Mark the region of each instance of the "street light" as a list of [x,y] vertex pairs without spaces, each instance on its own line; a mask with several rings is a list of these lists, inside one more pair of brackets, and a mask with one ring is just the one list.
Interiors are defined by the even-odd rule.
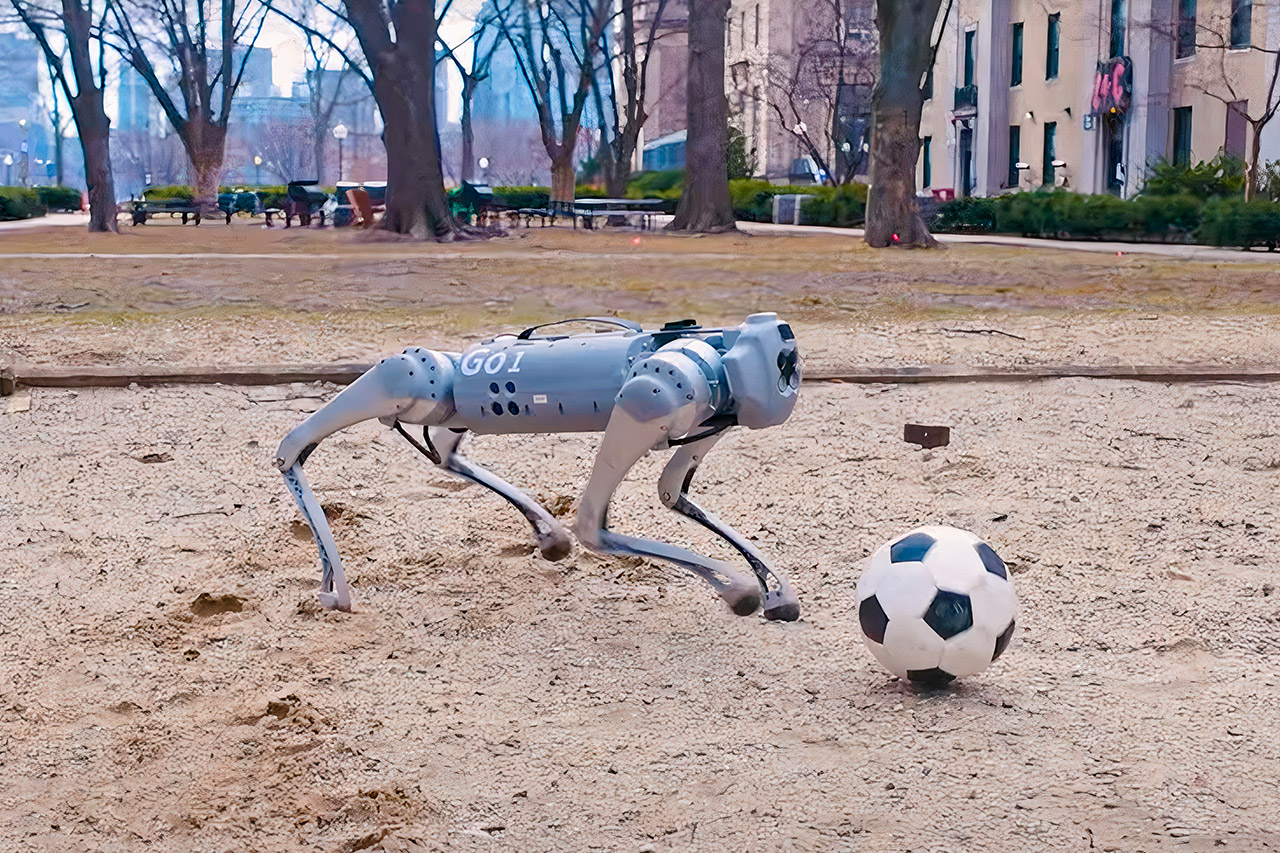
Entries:
[[348,135],[348,128],[344,125],[340,123],[332,129],[333,136],[337,139],[339,149],[338,180],[340,183],[343,179],[343,143]]
[[5,154],[3,161],[5,167],[5,184],[8,185],[11,183],[11,168],[14,161],[11,154]]
[[257,186],[261,186],[260,170],[263,160],[261,155],[255,155],[253,159],[255,167],[255,183]]

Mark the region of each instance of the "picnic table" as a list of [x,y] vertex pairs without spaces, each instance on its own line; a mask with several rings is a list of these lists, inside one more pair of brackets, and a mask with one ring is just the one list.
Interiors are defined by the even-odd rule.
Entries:
[[593,229],[595,219],[604,217],[608,223],[617,220],[625,221],[630,218],[636,218],[643,229],[651,228],[652,217],[661,211],[664,199],[655,199],[586,198],[576,200],[574,213],[576,217],[582,219],[585,227]]
[[181,217],[182,224],[186,225],[191,218],[198,227],[201,220],[202,211],[200,205],[192,201],[184,199],[135,199],[121,204],[130,215],[132,225],[145,224],[148,219],[161,215],[168,215],[172,217]]

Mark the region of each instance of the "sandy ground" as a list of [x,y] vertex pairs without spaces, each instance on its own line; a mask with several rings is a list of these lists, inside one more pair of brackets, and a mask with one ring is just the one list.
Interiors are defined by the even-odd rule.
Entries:
[[[280,437],[335,390],[321,385],[35,391],[29,410],[0,413],[0,737],[0,847],[35,851],[808,850],[820,851],[1259,850],[1280,848],[1280,713],[1277,489],[1280,485],[1280,386],[1223,383],[1175,385],[1066,380],[1013,385],[913,386],[806,385],[795,417],[774,431],[731,433],[700,469],[694,492],[775,558],[802,596],[804,619],[788,626],[735,617],[698,581],[664,565],[575,554],[558,564],[534,555],[524,521],[495,496],[441,476],[385,428],[368,423],[329,440],[307,466],[333,524],[358,601],[352,615],[317,609],[315,550],[269,459]],[[445,344],[535,320],[610,310],[652,321],[690,313],[716,320],[767,307],[794,318],[809,364],[1274,362],[1279,349],[1276,275],[1250,263],[1219,265],[962,247],[942,253],[867,253],[843,240],[733,237],[711,240],[541,233],[459,248],[353,243],[331,233],[286,233],[214,229],[153,229],[108,243],[35,231],[0,236],[2,252],[323,252],[331,259],[0,260],[0,360],[90,364],[247,362],[364,357],[408,343]],[[863,560],[883,539],[924,522],[952,523],[986,536],[1010,563],[1022,605],[1013,646],[992,669],[945,692],[916,691],[882,672],[862,647],[853,604]],[[586,478],[596,437],[478,438],[469,452],[567,516]],[[657,456],[626,484],[611,515],[616,526],[732,556],[656,502]],[[926,452],[900,441],[905,421],[952,425],[951,446]]]

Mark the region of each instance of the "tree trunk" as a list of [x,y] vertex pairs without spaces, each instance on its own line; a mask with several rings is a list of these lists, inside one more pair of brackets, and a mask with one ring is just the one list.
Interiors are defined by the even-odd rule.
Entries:
[[551,194],[550,198],[553,203],[559,203],[571,206],[575,199],[576,189],[576,170],[573,163],[574,155],[574,150],[570,148],[553,158],[551,167],[552,179]]
[[460,174],[462,182],[475,183],[474,172],[476,164],[474,154],[474,130],[472,122],[472,102],[477,81],[472,76],[466,76],[463,81],[461,113],[460,118],[461,142],[461,163]]
[[602,165],[607,195],[611,198],[621,198],[625,197],[630,170],[629,163],[619,163],[620,155],[616,157],[611,147],[606,147],[603,152]]
[[399,74],[386,67],[375,79],[375,95],[384,123],[384,140],[387,156],[388,179],[386,207],[382,227],[386,230],[423,239],[451,239],[461,232],[451,212],[444,187],[438,132],[435,119],[433,74],[434,52],[426,49],[406,54],[402,49],[387,65],[394,63]]
[[865,242],[872,247],[933,247],[937,245],[920,216],[915,193],[916,169],[920,145],[919,135],[923,102],[922,81],[932,59],[931,36],[942,0],[877,0],[877,23],[880,35],[880,74],[873,94],[870,185],[866,215]]
[[196,203],[211,209],[216,206],[225,148],[226,128],[198,115],[187,118],[181,136],[191,168]]
[[695,232],[721,232],[737,229],[729,193],[727,159],[728,137],[728,100],[725,94],[725,36],[729,0],[689,0],[688,35],[686,185],[668,230]]
[[1261,162],[1261,151],[1262,133],[1266,123],[1252,124],[1252,135],[1247,172],[1245,195],[1246,201],[1253,200],[1257,195],[1259,179],[1259,170]]
[[102,90],[90,88],[73,101],[72,110],[82,148],[90,209],[89,232],[118,232],[117,211],[110,157],[110,122],[103,105]]

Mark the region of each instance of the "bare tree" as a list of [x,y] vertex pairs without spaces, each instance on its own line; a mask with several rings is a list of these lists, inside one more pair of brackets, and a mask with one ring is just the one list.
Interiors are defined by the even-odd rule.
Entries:
[[[265,7],[253,0],[115,0],[111,5],[113,24],[110,37],[123,58],[140,74],[183,144],[191,166],[196,200],[204,204],[215,203],[232,103],[265,20]],[[172,72],[182,105],[173,96],[167,75]],[[236,62],[237,47],[243,55]]]
[[173,135],[159,137],[147,131],[121,131],[114,135],[112,152],[116,177],[124,187],[171,184],[180,182],[185,169],[186,156],[180,141]]
[[602,54],[600,47],[612,15],[613,0],[513,0],[504,9],[496,22],[511,47],[536,109],[543,145],[551,161],[552,186],[550,198],[553,203],[571,203],[575,196],[575,151],[584,112]]
[[[1197,52],[1207,52],[1209,57],[1189,64],[1185,72],[1190,86],[1223,103],[1231,113],[1238,115],[1251,129],[1251,138],[1246,156],[1246,200],[1257,196],[1262,167],[1261,148],[1263,132],[1280,109],[1280,51],[1252,43],[1252,16],[1256,3],[1241,4],[1235,13],[1200,14],[1190,21],[1180,21],[1177,27],[1169,29],[1161,34],[1172,39],[1192,39]],[[1248,97],[1260,90],[1263,97]]]
[[933,65],[952,0],[942,9],[942,0],[876,0],[880,50],[880,72],[872,100],[871,163],[865,234],[865,240],[870,247],[935,247],[937,243],[920,217],[915,194],[915,176],[920,144],[919,134],[924,96],[922,87],[926,74]]
[[[460,177],[462,181],[474,182],[475,163],[474,150],[474,132],[472,113],[475,92],[479,84],[490,77],[493,57],[504,41],[495,25],[501,18],[501,12],[493,13],[491,9],[489,13],[477,18],[471,34],[459,44],[451,45],[440,39],[440,47],[456,69],[462,82],[460,123],[461,143]],[[468,42],[472,42],[471,56],[467,63],[458,54]]]
[[260,129],[257,138],[257,145],[263,160],[263,166],[282,183],[312,178],[319,172],[314,163],[312,146],[315,134],[310,119],[300,122],[278,118],[269,119]]
[[344,17],[333,14],[324,6],[308,0],[262,0],[268,7],[282,18],[298,27],[306,40],[304,57],[312,135],[310,140],[315,165],[314,178],[324,184],[326,151],[330,143],[334,112],[339,108],[358,103],[360,98],[348,90],[348,85],[370,88],[372,82],[355,41],[354,32]]
[[727,17],[731,0],[689,0],[687,102],[686,185],[668,230],[696,232],[723,232],[737,229],[729,193],[727,156],[729,116],[728,100],[725,94],[725,57]]
[[101,33],[104,19],[111,7],[111,0],[104,0],[104,5],[96,11],[92,0],[63,0],[58,4],[40,4],[26,0],[10,0],[20,20],[35,36],[54,79],[54,85],[60,88],[71,108],[82,148],[90,208],[89,230],[96,232],[117,232],[116,205],[110,154],[110,121],[105,111],[104,94],[107,70]]
[[603,43],[600,49],[607,58],[607,93],[602,93],[599,76],[593,77],[593,93],[602,136],[599,157],[608,195],[618,198],[624,194],[642,129],[648,117],[646,103],[649,60],[660,34],[667,0],[618,0],[618,23],[613,52]]
[[810,0],[797,24],[804,32],[793,55],[770,57],[764,99],[782,128],[794,135],[803,151],[815,162],[827,183],[837,187],[851,182],[864,164],[870,96],[876,84],[878,60],[874,24],[865,0]]

